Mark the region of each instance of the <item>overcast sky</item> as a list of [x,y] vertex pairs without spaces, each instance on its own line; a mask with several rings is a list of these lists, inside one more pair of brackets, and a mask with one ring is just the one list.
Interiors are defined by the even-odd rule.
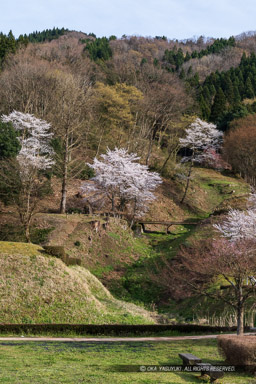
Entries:
[[7,1],[1,0],[0,25],[0,31],[7,33],[11,29],[16,37],[20,34],[29,33],[33,31],[56,27],[63,27],[88,33],[93,32],[98,36],[109,36],[113,34],[120,37],[124,34],[149,36],[164,35],[170,38],[182,39],[202,35],[210,37],[227,37],[251,30],[256,30],[256,0],[250,0],[119,0],[17,0]]

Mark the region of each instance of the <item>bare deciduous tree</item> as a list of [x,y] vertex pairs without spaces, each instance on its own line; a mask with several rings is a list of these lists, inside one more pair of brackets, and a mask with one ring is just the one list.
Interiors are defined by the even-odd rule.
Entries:
[[81,170],[81,166],[84,162],[84,155],[81,161],[82,151],[78,151],[82,144],[86,148],[87,139],[89,130],[88,119],[90,104],[88,94],[90,87],[90,79],[86,76],[75,76],[60,64],[54,64],[40,58],[43,52],[39,50],[40,52],[34,52],[34,56],[30,56],[28,52],[20,52],[7,69],[2,74],[0,78],[0,108],[2,112],[9,113],[15,108],[21,110],[25,113],[33,113],[51,123],[55,138],[59,140],[60,151],[56,151],[56,160],[55,169],[62,179],[62,193],[60,208],[61,212],[65,212],[66,208],[67,190],[68,178],[72,175],[75,177]]
[[255,186],[256,184],[256,174],[255,170],[256,158],[255,148],[256,144],[256,120],[254,114],[241,119],[238,119],[231,123],[231,128],[228,132],[224,137],[223,151],[225,158],[232,167],[233,170],[241,175],[246,181]]
[[159,282],[163,285],[168,293],[175,299],[185,298],[196,294],[205,296],[222,302],[235,310],[237,317],[237,333],[242,335],[244,327],[244,313],[249,300],[252,297],[256,294],[256,261],[256,244],[255,240],[245,239],[230,243],[227,239],[223,238],[212,241],[208,240],[199,242],[194,242],[188,247],[182,247],[180,252],[175,260],[165,261],[162,269],[160,272]]
[[51,74],[55,82],[55,89],[52,98],[52,107],[48,114],[49,118],[53,125],[53,130],[56,138],[58,138],[60,145],[60,153],[57,154],[56,162],[62,181],[60,212],[65,214],[66,208],[68,178],[77,176],[81,170],[82,161],[81,157],[85,150],[81,151],[81,145],[85,147],[89,128],[87,121],[88,99],[88,93],[90,85],[87,81],[75,77],[71,74],[58,71]]

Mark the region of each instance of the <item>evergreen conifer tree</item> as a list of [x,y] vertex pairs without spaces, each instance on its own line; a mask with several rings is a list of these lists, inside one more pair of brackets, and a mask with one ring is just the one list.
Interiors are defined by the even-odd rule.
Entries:
[[241,96],[240,95],[238,86],[235,83],[233,90],[233,100],[234,104],[240,103],[241,99]]
[[223,116],[226,109],[226,99],[224,94],[221,88],[219,87],[217,91],[211,111],[211,113],[210,120],[214,122],[218,122]]
[[244,96],[248,98],[254,98],[254,92],[250,76],[249,76],[246,81],[245,86]]
[[16,157],[19,152],[21,148],[21,146],[17,138],[17,133],[16,131],[11,124],[12,123],[4,123],[0,121],[0,160],[8,158]]
[[180,72],[179,77],[180,79],[184,79],[185,77],[185,72],[183,68],[182,68]]
[[209,104],[210,103],[207,103],[203,95],[201,94],[199,101],[199,103],[201,111],[202,118],[205,120],[208,120],[210,116],[211,112],[211,108]]
[[223,84],[223,88],[222,88],[224,92],[226,99],[230,105],[231,104],[232,104],[234,97],[234,91],[232,82],[229,74],[226,74],[228,75],[224,77],[222,84]]

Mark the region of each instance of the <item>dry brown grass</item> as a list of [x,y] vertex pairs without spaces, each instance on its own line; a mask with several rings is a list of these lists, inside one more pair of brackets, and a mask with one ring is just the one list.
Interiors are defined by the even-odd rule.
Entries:
[[238,336],[235,335],[231,336],[218,336],[218,345],[219,349],[226,359],[227,363],[235,365],[240,365],[250,366],[247,368],[256,372],[256,335],[251,336],[245,335],[247,336]]

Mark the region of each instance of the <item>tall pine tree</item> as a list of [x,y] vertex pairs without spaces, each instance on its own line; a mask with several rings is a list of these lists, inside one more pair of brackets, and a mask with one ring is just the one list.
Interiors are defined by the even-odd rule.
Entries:
[[221,88],[219,87],[217,91],[211,111],[211,113],[210,120],[216,123],[218,123],[225,113],[226,109],[226,99],[224,94]]

